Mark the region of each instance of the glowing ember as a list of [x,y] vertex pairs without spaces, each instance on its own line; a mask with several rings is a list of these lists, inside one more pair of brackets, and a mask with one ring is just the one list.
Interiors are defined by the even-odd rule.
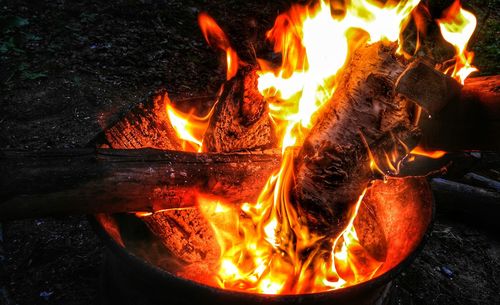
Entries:
[[[269,104],[269,113],[275,125],[283,153],[282,163],[279,171],[271,176],[256,202],[243,204],[238,208],[223,201],[199,195],[199,206],[214,230],[221,252],[216,282],[223,288],[269,294],[289,294],[319,292],[348,286],[365,281],[375,276],[383,263],[371,257],[361,244],[353,224],[364,194],[360,196],[354,213],[347,227],[337,236],[319,236],[309,231],[304,219],[296,211],[291,196],[294,179],[293,163],[294,147],[301,146],[305,136],[314,123],[315,115],[322,106],[329,101],[336,88],[338,78],[354,49],[361,44],[383,41],[391,42],[398,41],[413,9],[419,4],[419,0],[388,1],[384,6],[373,0],[351,0],[341,16],[332,15],[330,3],[325,1],[309,6],[294,5],[289,11],[277,17],[274,27],[267,33],[267,37],[274,45],[274,51],[282,53],[282,65],[273,69],[272,64],[259,59],[260,66],[258,88]],[[470,64],[473,55],[465,50],[467,42],[475,26],[475,18],[468,12],[462,9],[458,0],[439,22],[443,35],[457,49],[456,66],[452,74],[462,80],[474,69]],[[203,134],[208,125],[210,115],[201,118],[179,112],[169,104],[166,111],[186,150],[201,151]],[[227,70],[227,79],[233,78],[238,68],[238,57],[232,48],[226,36],[212,18],[205,14],[200,14],[199,22],[208,43],[226,52]],[[400,166],[396,163],[398,151],[386,155],[387,162],[396,173]],[[410,153],[438,158],[443,152],[428,153],[417,148]],[[379,168],[372,157],[372,170]],[[224,215],[216,220],[209,215]]]

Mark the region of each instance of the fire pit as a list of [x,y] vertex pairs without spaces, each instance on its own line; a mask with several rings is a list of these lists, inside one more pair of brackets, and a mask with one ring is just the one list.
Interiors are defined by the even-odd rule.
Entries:
[[[426,8],[417,1],[405,1],[376,5],[368,1],[353,2],[338,8],[326,0],[307,6],[296,5],[278,17],[274,26],[267,34],[274,47],[282,56],[280,64],[259,59],[256,65],[242,61],[218,24],[204,12],[199,15],[199,23],[208,44],[225,52],[227,78],[210,110],[203,117],[180,111],[166,94],[158,96],[152,105],[130,115],[105,132],[101,147],[122,148],[138,148],[149,147],[190,152],[226,153],[267,149],[281,149],[280,166],[267,174],[267,183],[255,182],[257,192],[251,191],[236,179],[232,186],[233,193],[217,179],[202,190],[193,190],[179,198],[179,209],[137,211],[136,216],[98,215],[100,233],[110,245],[108,283],[116,283],[118,279],[142,278],[127,290],[121,302],[134,299],[134,287],[141,287],[134,302],[144,302],[145,295],[154,304],[168,301],[180,304],[252,304],[264,302],[274,304],[381,304],[393,278],[412,259],[427,231],[432,218],[432,199],[425,177],[398,177],[401,168],[411,161],[411,154],[430,154],[418,145],[421,135],[419,124],[422,111],[436,116],[461,90],[460,84],[475,68],[471,66],[472,54],[464,50],[476,20],[456,2],[438,21],[444,38],[455,46],[456,54],[451,64],[433,66],[429,58],[414,58],[403,48],[402,33],[412,12],[422,15]],[[169,177],[183,176],[190,185],[188,173],[171,171]],[[176,189],[159,186],[154,192],[164,194]],[[322,31],[329,33],[329,44],[322,43]],[[169,287],[164,295],[154,292],[164,286]],[[134,271],[128,275],[128,266],[134,266]],[[185,199],[193,203],[186,208]]]
[[350,287],[320,293],[293,295],[264,295],[226,290],[212,287],[177,276],[172,270],[179,270],[180,261],[168,252],[140,221],[128,214],[100,215],[91,220],[97,232],[108,248],[103,281],[103,297],[106,304],[258,304],[343,304],[384,304],[391,288],[391,282],[418,254],[429,231],[433,215],[433,200],[426,180],[421,178],[390,180],[387,184],[381,183],[374,187],[377,191],[368,192],[360,209],[356,224],[364,247],[375,253],[381,251],[385,261],[381,266],[373,279]]

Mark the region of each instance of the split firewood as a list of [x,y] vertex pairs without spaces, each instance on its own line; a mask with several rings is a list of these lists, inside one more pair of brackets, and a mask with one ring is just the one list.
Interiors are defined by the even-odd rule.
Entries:
[[[191,263],[202,260],[202,257],[211,256],[217,252],[215,247],[203,247],[203,239],[213,239],[213,234],[209,231],[200,235],[202,228],[208,228],[206,221],[197,209],[190,208],[179,210],[168,208],[164,210],[158,209],[148,214],[141,213],[141,218],[151,231],[170,252],[177,258],[187,263]],[[181,150],[180,142],[166,113],[166,102],[169,97],[165,95],[155,98],[153,107],[145,108],[140,106],[135,108],[119,122],[104,132],[105,138],[110,148],[117,148],[140,149],[154,145],[158,148],[169,150]],[[180,207],[196,205],[197,195],[195,189],[178,188],[165,185],[160,187],[161,193],[165,193],[170,202],[175,201]],[[186,222],[192,224],[187,226]]]
[[[220,94],[203,141],[205,151],[214,152],[225,152],[270,147],[273,143],[273,133],[270,120],[267,114],[267,106],[257,89],[257,76],[254,69],[241,69],[237,75],[224,84],[224,88]],[[141,217],[151,230],[175,256],[188,263],[195,263],[218,255],[218,249],[212,245],[216,242],[207,243],[207,240],[214,240],[213,232],[209,228],[208,224],[198,209],[187,209],[183,210],[174,210],[158,211],[150,216]],[[162,144],[162,149],[178,149],[178,142],[175,133],[148,135],[148,137],[168,137]],[[140,137],[133,142],[134,148],[140,148],[148,145],[148,140]],[[166,116],[160,117],[156,116],[166,124],[171,125]],[[107,138],[111,136],[117,137],[115,132],[106,134]],[[126,136],[119,139],[124,142],[128,141]],[[225,188],[225,192],[230,191],[226,184],[221,190]],[[214,181],[214,177],[206,177],[208,181]],[[240,183],[238,189],[248,187]],[[204,234],[200,234],[199,230],[204,230]],[[126,135],[126,133],[118,133],[118,135]],[[243,194],[249,190],[241,190]],[[192,225],[184,225],[187,221]],[[274,165],[269,167],[275,169]],[[191,249],[198,249],[196,252]],[[262,188],[262,184],[257,183]],[[247,199],[240,202],[249,201]]]
[[374,177],[373,165],[377,163],[382,172],[386,171],[384,154],[396,149],[400,156],[404,156],[407,149],[411,149],[417,144],[420,133],[412,124],[413,103],[394,92],[396,81],[406,67],[405,60],[395,55],[396,45],[377,43],[372,45],[360,47],[355,51],[331,100],[320,113],[314,126],[311,130],[295,160],[296,182],[295,194],[298,207],[312,229],[330,236],[337,236],[346,226],[352,215],[356,201]]
[[159,149],[178,150],[182,149],[180,143],[177,139],[175,131],[169,121],[166,109],[166,104],[169,96],[165,93],[158,96],[153,100],[142,103],[135,107],[122,118],[113,125],[104,131],[105,143],[100,143],[115,149],[155,148]]
[[240,69],[237,75],[225,83],[215,105],[215,109],[204,137],[204,150],[210,152],[225,152],[247,150],[252,150],[266,148],[273,148],[276,144],[272,123],[268,114],[267,104],[257,88],[258,77],[254,68],[247,66]]

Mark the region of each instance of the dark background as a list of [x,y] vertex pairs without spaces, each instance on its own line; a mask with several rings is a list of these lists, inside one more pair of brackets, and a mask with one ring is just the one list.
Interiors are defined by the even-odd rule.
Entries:
[[[265,30],[271,27],[277,14],[289,6],[288,1],[238,1],[234,0],[194,1],[133,1],[0,1],[0,149],[41,149],[83,147],[98,133],[111,116],[129,109],[165,87],[173,99],[214,93],[224,79],[224,67],[219,64],[220,56],[206,45],[197,25],[197,14],[201,11],[208,11],[230,36],[241,56],[252,57],[251,50],[262,50]],[[99,274],[103,258],[102,246],[83,216],[66,218],[17,221],[0,224],[0,304],[93,304],[98,294]],[[500,243],[486,230],[471,222],[465,222],[438,213],[431,237],[421,255],[396,283],[401,289],[401,304],[408,304],[410,299],[416,304],[500,304]],[[498,74],[500,19],[498,11],[500,0],[484,1],[465,1],[478,17],[478,28],[470,44],[476,53],[476,64],[483,75]],[[435,14],[452,1],[431,1],[431,9]]]

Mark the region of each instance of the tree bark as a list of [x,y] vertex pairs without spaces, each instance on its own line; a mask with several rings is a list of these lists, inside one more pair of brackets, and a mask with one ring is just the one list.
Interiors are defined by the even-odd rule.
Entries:
[[[405,61],[395,55],[395,44],[387,45],[378,43],[358,48],[354,53],[332,98],[319,115],[315,124],[307,137],[295,161],[296,171],[296,199],[299,209],[313,230],[332,236],[338,235],[346,226],[351,217],[358,198],[375,176],[370,164],[370,153],[381,170],[386,171],[384,154],[396,149],[401,156],[405,155],[405,149],[410,149],[417,144],[419,135],[418,129],[411,124],[413,108],[413,104],[401,96],[394,93],[395,82],[406,66]],[[405,143],[406,148],[401,143]]]

